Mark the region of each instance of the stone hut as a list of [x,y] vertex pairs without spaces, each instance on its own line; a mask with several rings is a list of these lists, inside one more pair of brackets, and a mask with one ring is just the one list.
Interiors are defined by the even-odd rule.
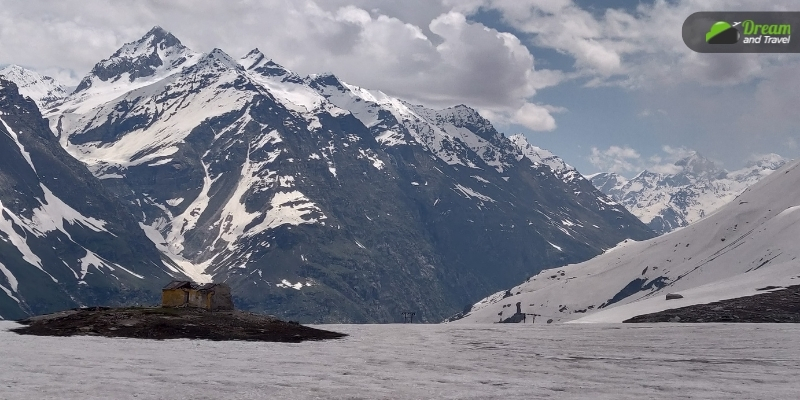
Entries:
[[162,289],[162,307],[171,307],[169,308],[184,307],[200,308],[212,311],[229,311],[234,309],[230,288],[227,284],[217,283],[212,283],[200,284],[189,281],[172,281]]

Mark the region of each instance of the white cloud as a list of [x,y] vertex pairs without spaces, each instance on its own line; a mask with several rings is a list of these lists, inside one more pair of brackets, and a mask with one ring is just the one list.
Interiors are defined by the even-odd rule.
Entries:
[[597,168],[601,171],[613,172],[623,174],[640,171],[642,163],[641,156],[637,151],[630,147],[611,146],[605,150],[600,150],[593,146],[588,160]]
[[435,107],[444,107],[463,103],[538,130],[552,130],[556,125],[548,107],[532,105],[531,100],[539,89],[556,85],[564,79],[563,72],[536,69],[533,56],[517,37],[468,21],[464,15],[439,2],[415,0],[404,4],[383,0],[307,0],[169,1],[115,2],[107,0],[66,0],[48,4],[0,0],[0,63],[14,63],[51,73],[73,85],[97,62],[110,55],[123,43],[137,39],[154,25],[159,25],[173,33],[189,47],[197,51],[208,51],[217,46],[237,58],[256,46],[279,63],[301,74],[332,72],[355,85],[383,90],[390,94]]
[[694,150],[683,147],[674,147],[666,145],[661,147],[661,152],[648,157],[644,157],[636,150],[628,146],[611,146],[604,150],[592,147],[590,156],[588,158],[591,164],[601,171],[608,172],[614,172],[623,175],[630,175],[646,170],[657,173],[666,174],[676,174],[681,172],[683,168],[674,164],[678,161],[697,154]]
[[682,147],[672,147],[668,145],[662,146],[662,150],[667,156],[666,160],[672,162],[678,161],[679,160],[696,154],[696,151]]
[[542,106],[530,103],[525,103],[514,115],[513,123],[514,122],[535,131],[553,131],[556,127],[556,123],[554,118],[551,114],[552,110]]
[[682,41],[680,28],[686,17],[699,10],[772,10],[790,9],[796,5],[787,0],[771,2],[752,0],[686,0],[670,1],[658,0],[650,4],[641,3],[633,13],[609,8],[599,16],[583,9],[570,0],[547,1],[541,0],[485,0],[481,1],[450,1],[454,6],[466,13],[477,12],[481,7],[499,10],[507,22],[516,29],[533,35],[533,45],[555,49],[571,56],[577,71],[588,79],[587,86],[596,86],[612,84],[630,87],[655,87],[683,82],[695,82],[707,85],[734,85],[764,77],[767,68],[780,56],[760,54],[698,54],[688,49]]

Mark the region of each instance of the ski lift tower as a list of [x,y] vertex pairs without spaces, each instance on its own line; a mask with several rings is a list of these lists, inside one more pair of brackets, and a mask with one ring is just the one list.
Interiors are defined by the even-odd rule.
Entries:
[[404,323],[413,323],[413,317],[415,316],[415,312],[408,311],[404,311],[400,314],[402,315],[404,319]]

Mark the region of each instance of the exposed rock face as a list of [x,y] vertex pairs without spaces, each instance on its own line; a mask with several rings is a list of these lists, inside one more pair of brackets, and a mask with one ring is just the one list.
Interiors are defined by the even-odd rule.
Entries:
[[82,304],[142,302],[152,302],[159,296],[152,282],[168,280],[173,273],[161,260],[159,252],[143,233],[128,207],[120,202],[78,161],[68,155],[53,136],[34,102],[20,95],[15,84],[0,78],[0,237],[0,317],[7,319],[52,311]]

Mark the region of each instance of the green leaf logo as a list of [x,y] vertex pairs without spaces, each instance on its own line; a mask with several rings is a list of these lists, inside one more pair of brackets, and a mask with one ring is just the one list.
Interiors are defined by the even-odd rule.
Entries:
[[739,31],[727,22],[723,21],[719,21],[714,23],[706,34],[705,40],[709,44],[733,44],[737,43],[740,37]]

